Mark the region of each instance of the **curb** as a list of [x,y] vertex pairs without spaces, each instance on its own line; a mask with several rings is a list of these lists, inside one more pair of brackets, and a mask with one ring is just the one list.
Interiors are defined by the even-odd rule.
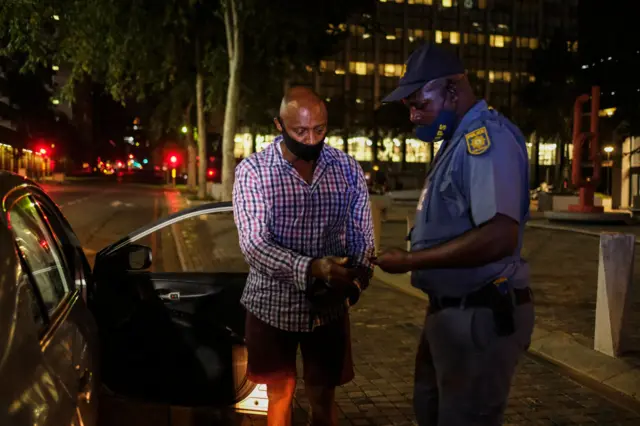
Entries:
[[[571,232],[585,235],[590,236],[599,237],[603,234],[611,233],[608,231],[591,231],[579,228],[563,226],[547,224],[535,223],[529,223],[525,224],[527,228],[552,230],[556,231]],[[640,244],[640,239],[636,238],[635,244]],[[637,235],[635,234],[631,233],[631,235]]]
[[186,255],[187,250],[185,242],[183,237],[177,224],[171,224],[171,233],[173,238],[177,253],[180,266],[183,272],[186,271],[193,270],[192,265],[188,263],[188,258]]
[[[599,383],[636,400],[640,402],[640,366],[636,366],[622,359],[613,358],[582,345],[570,334],[559,331],[551,331],[539,326],[535,325],[529,352],[546,360]],[[411,296],[428,302],[428,296],[420,290],[411,286],[409,274],[399,275],[388,274],[376,268],[374,277],[385,285]]]

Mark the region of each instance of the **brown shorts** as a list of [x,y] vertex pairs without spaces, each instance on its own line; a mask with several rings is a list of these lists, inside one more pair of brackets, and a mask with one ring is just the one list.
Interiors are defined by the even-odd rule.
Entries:
[[290,332],[275,328],[257,318],[252,313],[247,313],[246,324],[246,341],[248,352],[248,377],[252,382],[267,384],[289,378],[296,378],[296,359],[298,346],[301,350],[303,359],[303,376],[305,383],[314,386],[336,387],[352,381],[354,375],[350,337],[350,327],[348,315],[337,322],[317,327],[313,332]]

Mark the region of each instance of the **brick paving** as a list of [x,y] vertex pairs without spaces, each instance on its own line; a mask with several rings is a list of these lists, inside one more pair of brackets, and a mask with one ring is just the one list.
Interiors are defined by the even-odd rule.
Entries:
[[[528,228],[525,232],[523,256],[530,263],[532,275],[532,286],[535,292],[537,325],[552,331],[563,331],[569,333],[579,342],[593,349],[599,246],[599,239],[594,236],[562,231]],[[623,359],[640,366],[640,290],[631,294],[632,302],[629,318],[630,334],[630,351]],[[403,239],[406,234],[406,224],[399,222],[388,222],[383,225],[381,246],[385,247],[398,246],[403,247],[405,243]],[[602,230],[640,234],[640,228],[635,226],[601,227],[582,225],[583,229],[594,231]],[[640,286],[640,249],[637,248],[635,257],[634,282],[636,289]]]
[[[413,425],[412,395],[414,358],[424,314],[423,302],[375,282],[352,310],[352,335],[356,376],[353,382],[337,390],[336,398],[341,425]],[[553,370],[528,355],[523,360],[516,376],[505,420],[506,425],[635,425],[640,424],[640,416],[610,402],[596,392],[577,383]],[[574,327],[574,333],[590,334],[583,324],[589,320],[575,318],[574,312],[585,312],[594,307],[588,305],[589,295],[581,295],[583,290],[579,283],[595,280],[594,271],[588,268],[597,254],[597,243],[593,237],[583,236],[578,240],[545,231],[527,234],[527,256],[531,257],[537,282],[542,283],[537,290],[541,320],[553,327]],[[191,221],[181,228],[189,254],[195,259],[196,269],[204,271],[229,271],[246,270],[237,242],[237,236],[230,214],[223,214]],[[402,245],[403,224],[386,223],[383,230],[383,246]],[[298,389],[294,412],[294,425],[305,425],[308,409],[303,390]],[[266,425],[264,417],[245,416],[241,420],[242,425]],[[578,244],[584,252],[576,253],[569,251]],[[573,263],[583,264],[582,268],[572,268]],[[570,276],[561,274],[568,269]],[[558,264],[550,269],[549,264]]]

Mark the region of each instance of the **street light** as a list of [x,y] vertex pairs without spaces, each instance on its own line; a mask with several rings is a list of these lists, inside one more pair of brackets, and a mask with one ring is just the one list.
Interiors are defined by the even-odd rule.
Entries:
[[612,176],[612,168],[611,159],[610,161],[611,154],[614,150],[614,146],[606,146],[605,145],[604,150],[607,155],[607,164],[608,168],[607,179],[607,193],[609,196],[611,192],[609,188],[611,184]]
[[181,129],[182,133],[185,134],[189,131],[188,130],[187,126],[183,126]]

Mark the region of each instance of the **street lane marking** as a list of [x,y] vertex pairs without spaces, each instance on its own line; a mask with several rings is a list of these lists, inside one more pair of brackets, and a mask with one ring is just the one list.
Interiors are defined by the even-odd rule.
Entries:
[[70,201],[59,206],[61,208],[62,208],[83,202],[92,196],[86,196],[84,197]]

